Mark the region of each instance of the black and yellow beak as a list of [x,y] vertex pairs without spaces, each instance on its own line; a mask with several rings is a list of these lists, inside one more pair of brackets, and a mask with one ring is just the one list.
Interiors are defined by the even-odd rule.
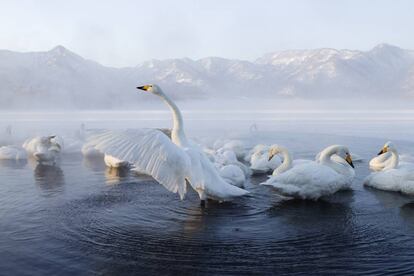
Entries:
[[269,152],[268,161],[269,161],[273,158],[274,154],[270,153]]
[[352,159],[350,154],[347,154],[345,159],[348,164],[353,168],[355,168],[353,164]]
[[148,90],[150,87],[150,85],[145,85],[143,86],[139,86],[136,88],[144,91],[148,91]]
[[389,150],[387,149],[389,148],[385,147],[382,149],[381,150],[377,155],[380,155],[387,152]]

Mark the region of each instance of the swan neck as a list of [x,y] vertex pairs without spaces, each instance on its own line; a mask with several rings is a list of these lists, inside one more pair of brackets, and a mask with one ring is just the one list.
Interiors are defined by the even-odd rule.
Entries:
[[184,132],[184,125],[182,116],[180,111],[178,107],[168,96],[163,93],[160,93],[160,96],[169,107],[171,109],[173,116],[173,126],[171,134],[171,138],[174,143],[182,146],[186,146],[188,143],[187,139]]
[[331,148],[327,149],[326,149],[321,152],[321,156],[320,157],[321,163],[327,164],[331,164],[334,163],[331,158],[336,152],[338,150],[334,147]]
[[344,165],[336,162],[331,159],[332,155],[336,154],[338,149],[337,147],[332,147],[322,151],[321,156],[321,161],[320,163],[324,165],[329,167],[334,170],[338,173],[344,175],[348,175],[350,172],[350,167],[348,168]]
[[283,161],[281,165],[274,170],[273,175],[277,175],[282,173],[288,170],[292,167],[292,157],[288,150],[286,148],[280,147],[279,151],[282,155],[283,157]]
[[391,159],[389,166],[385,169],[392,169],[396,168],[399,164],[399,157],[398,153],[395,149],[391,149],[390,151],[391,153],[391,157],[390,161]]

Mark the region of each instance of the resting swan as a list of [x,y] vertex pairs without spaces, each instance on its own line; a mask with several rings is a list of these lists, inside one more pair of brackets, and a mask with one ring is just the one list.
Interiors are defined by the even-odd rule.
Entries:
[[249,153],[246,157],[245,161],[246,161],[250,163],[250,168],[252,171],[252,173],[257,175],[260,174],[265,174],[274,171],[277,167],[281,165],[281,161],[279,157],[275,156],[269,160],[268,155],[269,150],[269,146],[261,144],[259,144],[254,147]]
[[179,194],[181,199],[185,197],[188,182],[198,194],[203,205],[207,198],[219,200],[225,200],[240,196],[246,195],[248,191],[229,184],[224,181],[213,164],[197,146],[189,141],[185,135],[183,119],[180,111],[174,102],[156,85],[145,85],[136,88],[144,91],[149,92],[160,97],[171,108],[173,115],[173,126],[171,134],[171,140],[161,131],[154,129],[147,129],[123,131],[108,131],[95,136],[92,141],[96,148],[100,151],[131,163],[141,171],[145,172],[150,175],[161,184],[170,191]]
[[[328,147],[321,152],[320,162],[313,161],[299,162],[292,162],[291,156],[285,148],[277,146],[272,147],[273,150],[269,152],[269,160],[276,154],[281,153],[285,155],[283,162],[276,170],[274,175],[262,184],[272,186],[277,189],[283,194],[304,199],[318,199],[319,197],[332,194],[342,189],[349,188],[354,176],[353,163],[349,151],[345,146],[335,145]],[[345,160],[347,165],[335,162],[330,157],[335,154]]]
[[43,137],[36,137],[30,140],[28,140],[21,146],[26,150],[28,154],[34,157],[38,163],[49,165],[54,165],[59,156],[62,149],[61,143],[57,136],[45,136]]
[[[378,154],[381,159],[375,158],[375,163],[377,166],[371,169],[378,171],[370,174],[364,181],[364,185],[383,190],[400,192],[408,194],[414,194],[414,164],[412,163],[400,162],[399,154],[394,144],[390,142],[387,142]],[[387,159],[383,156],[389,157]]]

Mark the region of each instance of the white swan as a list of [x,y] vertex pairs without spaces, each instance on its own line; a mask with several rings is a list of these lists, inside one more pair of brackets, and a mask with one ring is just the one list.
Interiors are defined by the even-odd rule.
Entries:
[[173,115],[173,127],[171,135],[171,140],[161,131],[154,129],[148,129],[124,131],[109,131],[95,136],[92,142],[99,151],[109,154],[119,159],[127,161],[133,164],[141,171],[143,171],[150,175],[171,192],[178,193],[183,199],[187,191],[187,187],[186,182],[188,181],[193,188],[198,194],[203,203],[208,198],[220,200],[225,200],[244,195],[248,193],[247,191],[229,184],[222,179],[213,164],[197,146],[189,141],[185,135],[182,115],[175,103],[168,97],[164,93],[158,85],[147,85],[136,88],[146,91],[158,96],[165,101],[172,111]]
[[374,171],[380,171],[389,166],[391,161],[391,156],[392,158],[391,152],[384,152],[375,157],[370,160],[369,165],[370,169]]
[[57,136],[45,136],[43,137],[36,137],[25,142],[22,147],[26,150],[28,154],[34,157],[39,163],[46,164],[55,164],[57,159],[59,156],[62,149],[61,144],[57,141],[60,140]]
[[238,160],[235,153],[230,150],[225,150],[223,153],[223,150],[216,151],[216,150],[208,148],[203,148],[203,151],[206,156],[215,166],[218,170],[221,177],[227,182],[232,185],[239,187],[244,187],[247,177],[251,175],[251,170],[245,165]]
[[218,164],[221,167],[228,165],[234,165],[240,168],[246,178],[250,176],[251,172],[250,168],[238,160],[235,152],[231,150],[224,150],[226,151],[222,151],[216,152],[214,156],[215,160],[214,162]]
[[236,165],[232,164],[228,164],[223,166],[219,168],[219,173],[222,178],[228,183],[234,186],[235,186],[243,188],[246,181],[246,176],[242,170]]
[[246,147],[244,143],[242,141],[238,140],[218,140],[214,143],[213,147],[216,151],[217,152],[223,152],[229,150],[233,151],[236,155],[237,158],[242,160],[246,154]]
[[[375,157],[370,160],[369,165],[370,169],[374,171],[380,171],[384,169],[385,168],[390,166],[392,161],[392,155],[390,151],[387,151]],[[414,158],[410,155],[406,154],[399,154],[399,161],[406,163],[412,163],[414,162]]]
[[11,145],[9,146],[4,146],[0,147],[0,160],[22,160],[27,159],[27,155],[26,151],[22,148],[18,146]]
[[277,156],[275,156],[269,160],[268,155],[269,150],[269,146],[261,144],[259,144],[254,147],[246,156],[245,161],[249,162],[250,164],[250,170],[251,168],[253,174],[265,174],[274,171],[277,167],[281,165],[281,159]]
[[[319,197],[332,194],[342,189],[349,188],[354,177],[353,165],[349,150],[344,146],[334,145],[328,147],[322,151],[320,162],[313,161],[303,162],[294,165],[290,155],[287,150],[281,147],[276,151],[271,152],[269,157],[278,152],[283,153],[285,157],[280,169],[270,178],[262,184],[272,186],[277,189],[283,194],[304,199],[318,199]],[[347,165],[335,162],[330,157],[336,154],[346,161]]]
[[[372,169],[377,171],[370,174],[364,181],[364,185],[383,190],[400,192],[408,194],[414,194],[414,164],[412,163],[400,162],[398,152],[394,144],[390,142],[387,142],[378,155],[383,157],[381,162],[377,157],[375,163],[378,165]],[[390,156],[386,159],[384,159],[384,155]]]

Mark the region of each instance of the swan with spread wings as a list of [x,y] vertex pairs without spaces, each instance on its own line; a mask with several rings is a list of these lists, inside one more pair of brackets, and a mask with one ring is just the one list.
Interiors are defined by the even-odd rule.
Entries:
[[164,93],[160,87],[154,84],[136,87],[140,90],[148,92],[160,97],[171,109],[173,116],[173,126],[170,140],[162,131],[155,129],[144,129],[120,131],[106,131],[93,137],[89,143],[93,144],[96,149],[106,154],[109,154],[121,160],[132,163],[140,171],[150,175],[167,189],[172,192],[179,194],[182,200],[187,192],[187,182],[197,192],[203,204],[206,199],[223,200],[227,200],[248,194],[248,191],[234,186],[224,181],[213,164],[205,155],[199,147],[187,139],[184,130],[183,118],[179,109],[175,103]]

